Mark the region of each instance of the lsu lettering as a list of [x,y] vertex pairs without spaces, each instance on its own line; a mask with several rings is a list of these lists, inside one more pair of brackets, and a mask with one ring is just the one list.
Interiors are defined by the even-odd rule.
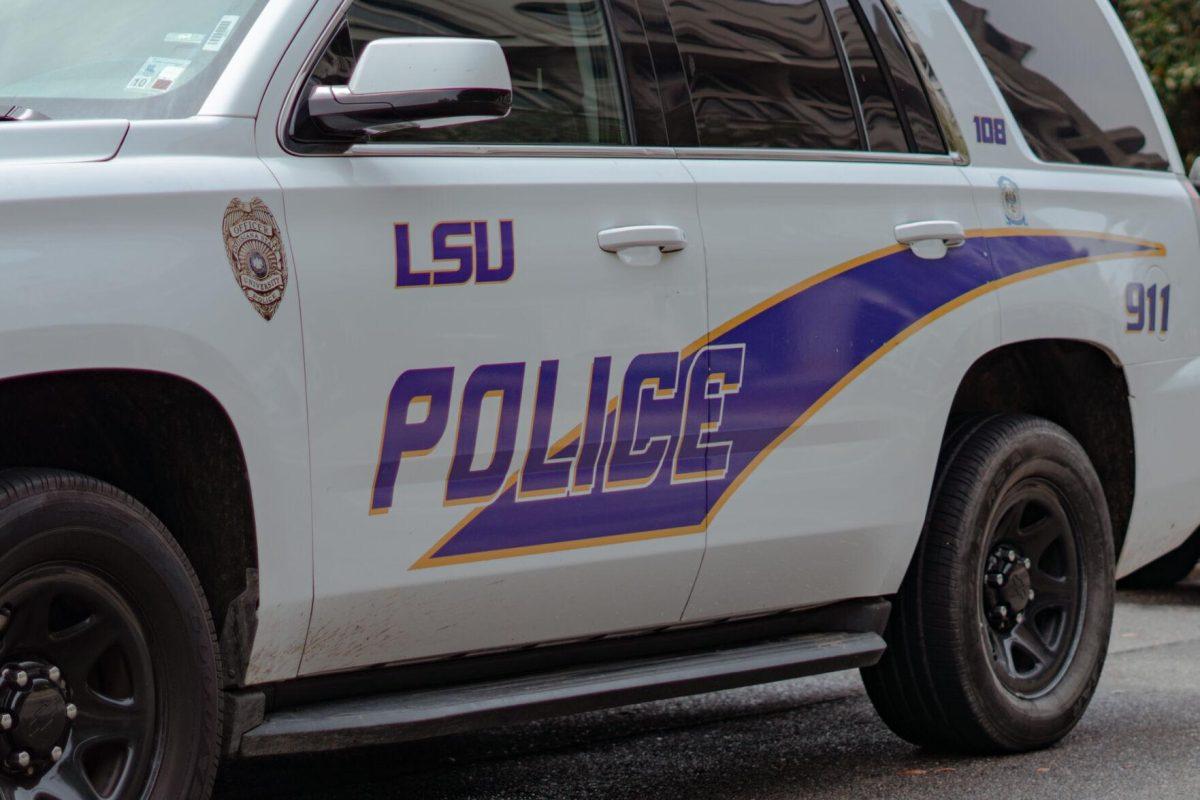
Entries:
[[497,240],[494,244],[489,233],[490,226],[487,221],[461,221],[436,223],[431,233],[431,258],[434,266],[426,270],[417,269],[413,263],[410,229],[408,223],[397,223],[394,227],[396,262],[395,287],[402,288],[459,285],[471,283],[484,284],[503,283],[513,278],[515,267],[513,220],[500,220],[497,226]]

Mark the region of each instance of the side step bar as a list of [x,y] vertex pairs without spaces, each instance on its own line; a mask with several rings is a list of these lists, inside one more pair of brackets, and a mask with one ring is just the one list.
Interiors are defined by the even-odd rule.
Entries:
[[809,633],[728,648],[577,667],[513,679],[324,702],[270,713],[262,724],[242,735],[239,754],[248,757],[327,751],[358,746],[388,744],[541,718],[746,686],[875,664],[884,652],[885,641],[875,633]]

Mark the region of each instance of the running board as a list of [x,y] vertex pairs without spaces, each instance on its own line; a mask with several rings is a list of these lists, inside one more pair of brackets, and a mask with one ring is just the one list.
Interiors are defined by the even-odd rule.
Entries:
[[886,648],[883,639],[875,633],[832,633],[799,635],[721,649],[577,667],[513,679],[324,702],[270,713],[262,724],[242,735],[239,754],[248,757],[304,753],[400,742],[549,717],[758,684],[875,664]]

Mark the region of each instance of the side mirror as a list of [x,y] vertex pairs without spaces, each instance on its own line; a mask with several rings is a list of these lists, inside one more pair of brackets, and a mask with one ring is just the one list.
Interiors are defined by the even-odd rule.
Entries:
[[326,134],[339,139],[356,139],[397,130],[434,128],[505,118],[512,108],[512,84],[506,60],[499,43],[490,40],[425,37],[377,39],[364,48],[347,86],[315,86],[308,98],[308,114],[313,123]]

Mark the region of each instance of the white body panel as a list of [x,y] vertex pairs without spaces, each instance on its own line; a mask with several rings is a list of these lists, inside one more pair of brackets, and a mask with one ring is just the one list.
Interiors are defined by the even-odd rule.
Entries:
[[[1110,353],[1115,362],[1125,367],[1136,441],[1136,492],[1132,518],[1118,565],[1118,575],[1126,575],[1182,543],[1200,524],[1200,460],[1186,455],[1195,451],[1197,428],[1186,408],[1200,408],[1200,386],[1195,359],[1200,355],[1200,327],[1185,318],[1200,298],[1200,254],[1195,211],[1178,177],[1184,170],[1161,108],[1115,13],[1107,3],[1098,4],[1150,105],[1174,173],[1044,163],[1035,156],[1009,114],[998,89],[958,21],[938,2],[911,0],[905,3],[907,20],[916,28],[936,72],[942,78],[960,125],[968,132],[974,115],[1010,119],[1009,146],[974,145],[971,166],[964,170],[976,189],[976,199],[984,229],[1008,226],[998,181],[1005,177],[1019,186],[1028,227],[1034,229],[1085,230],[1134,237],[1164,244],[1166,255],[1084,265],[1001,289],[998,293],[1003,312],[1002,344],[1039,339],[1062,339],[1092,342]],[[1125,290],[1130,283],[1157,284],[1172,285],[1172,327],[1166,334],[1128,333]]]
[[[1007,147],[971,145],[969,165],[895,160],[703,158],[688,151],[443,148],[441,153],[303,157],[284,150],[278,125],[307,58],[342,4],[336,0],[273,0],[260,15],[196,118],[169,122],[0,123],[0,298],[0,379],[77,369],[136,369],[181,376],[208,391],[227,412],[242,442],[254,503],[260,588],[248,684],[427,657],[606,634],[896,592],[920,532],[943,429],[958,385],[973,363],[998,346],[1037,339],[1082,340],[1105,350],[1127,377],[1136,446],[1136,498],[1118,572],[1126,574],[1178,545],[1200,525],[1200,325],[1193,314],[1200,296],[1200,234],[1161,109],[1151,103],[1172,170],[1160,173],[1047,165],[1036,159],[1013,123]],[[523,365],[509,479],[530,455],[542,362],[559,362],[549,441],[570,446],[570,430],[584,424],[596,357],[610,356],[612,402],[629,367],[646,354],[705,355],[739,324],[880,259],[896,257],[935,287],[973,252],[979,278],[999,241],[1039,230],[1152,242],[1162,247],[1126,257],[1118,253],[962,290],[934,304],[920,282],[854,285],[859,305],[842,320],[827,303],[829,338],[804,341],[815,355],[787,376],[805,390],[836,361],[841,379],[762,453],[730,492],[704,500],[712,510],[685,527],[461,551],[432,566],[477,505],[445,505],[468,376],[482,365]],[[232,198],[262,197],[283,225],[292,282],[269,323],[255,313],[231,278],[221,233],[221,213]],[[901,4],[965,133],[976,115],[1008,117],[1001,94],[945,0],[903,0]],[[447,423],[428,446],[400,456],[392,496],[376,505],[391,391],[406,372],[453,367]],[[398,288],[398,223],[407,226],[411,272],[449,274],[451,262],[435,263],[430,237],[446,222],[482,222],[496,268],[506,223],[516,270],[501,281],[451,280],[442,285]],[[894,226],[929,220],[958,221],[968,233],[966,248],[919,268],[895,242]],[[1128,285],[1171,285],[1172,326],[1161,335],[1126,332]],[[599,247],[601,231],[648,225],[663,243],[610,254]],[[873,350],[848,357],[875,313],[910,315]],[[999,187],[1004,178],[1019,186],[1026,225],[1012,225]],[[502,400],[480,401],[480,431],[497,431]],[[641,513],[615,480],[609,502],[614,515]],[[752,362],[764,342],[740,342]],[[418,425],[406,406],[395,425]],[[1121,53],[1137,57],[1122,33]]]
[[86,120],[82,121],[41,121],[29,124],[7,126],[4,133],[2,154],[6,163],[58,163],[100,162],[108,160],[116,155],[129,130],[129,123],[125,120]]
[[[20,189],[0,198],[4,231],[0,260],[7,302],[0,318],[0,377],[83,369],[135,369],[181,376],[207,390],[225,409],[240,435],[254,499],[260,573],[259,630],[248,678],[254,682],[292,677],[299,666],[311,602],[311,519],[306,502],[295,502],[298,488],[308,484],[308,451],[298,292],[289,290],[270,325],[254,312],[233,282],[219,231],[223,211],[232,196],[261,197],[274,207],[282,206],[278,185],[253,151],[251,120],[209,119],[132,125],[119,157],[100,164],[0,165],[3,185]],[[22,123],[0,126],[0,153],[9,134],[23,135]]]

